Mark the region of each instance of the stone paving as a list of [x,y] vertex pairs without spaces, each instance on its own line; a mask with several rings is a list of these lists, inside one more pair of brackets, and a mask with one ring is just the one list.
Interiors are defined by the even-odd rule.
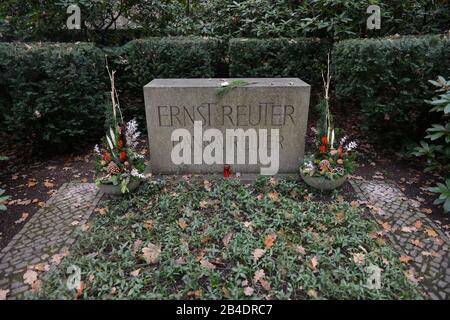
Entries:
[[420,291],[424,293],[426,298],[435,300],[442,299],[450,299],[450,240],[444,232],[428,217],[420,211],[416,201],[407,198],[395,184],[381,181],[369,181],[358,179],[349,180],[360,200],[366,202],[372,213],[379,223],[388,223],[382,225],[386,235],[403,258],[410,261],[404,262],[411,267],[408,272],[409,278],[417,282]]
[[25,225],[21,230],[0,253],[0,289],[9,290],[8,299],[22,298],[25,292],[29,290],[30,286],[24,283],[23,275],[27,270],[38,263],[49,264],[52,256],[71,246],[75,241],[76,229],[86,223],[99,200],[101,195],[93,183],[69,183],[62,186],[59,190]]

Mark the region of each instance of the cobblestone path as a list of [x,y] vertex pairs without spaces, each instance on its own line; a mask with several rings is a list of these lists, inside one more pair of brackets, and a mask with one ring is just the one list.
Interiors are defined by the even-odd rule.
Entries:
[[30,268],[36,265],[49,263],[53,255],[57,254],[74,243],[76,235],[76,229],[86,223],[101,196],[93,183],[69,183],[62,186],[59,190],[25,225],[21,230],[0,253],[0,289],[8,291],[7,299],[21,298],[25,292],[30,289],[30,285],[24,283],[23,275]]
[[406,197],[395,184],[378,181],[369,181],[352,179],[350,181],[360,200],[366,202],[369,206],[373,206],[371,212],[380,223],[388,222],[384,226],[391,230],[385,233],[410,268],[408,272],[410,278],[417,280],[420,289],[428,299],[450,299],[450,240],[435,223],[418,209],[417,204]]

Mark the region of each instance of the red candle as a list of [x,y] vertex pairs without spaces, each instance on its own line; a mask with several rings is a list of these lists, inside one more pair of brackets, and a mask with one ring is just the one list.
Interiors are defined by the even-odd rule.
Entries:
[[223,176],[226,178],[230,176],[230,167],[229,165],[225,165],[224,167]]

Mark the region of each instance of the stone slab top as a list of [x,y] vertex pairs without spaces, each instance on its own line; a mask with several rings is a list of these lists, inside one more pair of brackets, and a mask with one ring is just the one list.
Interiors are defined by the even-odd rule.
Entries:
[[215,88],[220,87],[222,82],[229,82],[235,80],[243,80],[250,83],[242,87],[248,88],[255,87],[310,87],[310,85],[298,78],[193,78],[189,79],[154,79],[144,87],[147,88],[195,88],[199,88],[203,87],[208,88],[210,87]]

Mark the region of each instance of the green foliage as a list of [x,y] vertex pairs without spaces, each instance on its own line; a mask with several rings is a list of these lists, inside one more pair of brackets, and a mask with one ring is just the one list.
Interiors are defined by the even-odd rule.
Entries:
[[408,37],[384,39],[360,39],[348,40],[337,43],[334,48],[332,69],[336,95],[343,99],[343,104],[355,102],[359,104],[364,117],[362,127],[368,129],[369,137],[397,146],[404,144],[409,139],[417,140],[431,121],[429,113],[423,101],[423,96],[430,96],[432,92],[426,82],[437,74],[450,75],[450,71],[448,67],[450,60],[450,38],[446,36],[424,36],[422,37]]
[[[220,180],[205,184],[203,179],[186,181],[159,180],[143,185],[137,193],[109,203],[109,211],[97,216],[91,230],[84,232],[61,264],[42,276],[43,284],[40,297],[47,299],[73,299],[74,290],[68,290],[66,284],[68,266],[73,264],[81,268],[81,279],[86,286],[79,299],[263,299],[269,295],[273,299],[311,299],[315,290],[318,299],[411,299],[419,297],[405,277],[401,264],[393,249],[376,241],[369,236],[370,231],[376,232],[377,226],[372,222],[363,218],[363,210],[341,202],[322,203],[304,199],[308,194],[304,185],[291,180],[284,180],[274,183],[265,178],[259,178],[252,187],[233,180]],[[366,285],[371,274],[366,268],[372,264],[383,269],[380,289],[369,289]],[[161,247],[158,265],[149,265],[143,258],[143,249],[150,243]],[[253,279],[257,270],[263,270],[266,288]],[[355,263],[353,254],[362,254],[364,258],[361,264]],[[247,285],[255,290],[250,297],[243,294]],[[264,241],[269,234],[274,238],[273,245]],[[261,256],[253,255],[255,248],[264,250]],[[318,264],[312,268],[310,261],[315,258]],[[135,277],[129,273],[139,269],[139,274]],[[213,264],[209,268],[200,262]]]
[[54,147],[64,149],[84,144],[91,138],[97,137],[101,133],[104,114],[104,94],[105,90],[104,59],[102,51],[90,44],[50,44],[46,43],[32,44],[8,44],[2,43],[0,47],[0,105],[2,130],[21,143],[29,142],[39,148]]
[[[450,170],[450,89],[450,81],[446,81],[444,77],[439,76],[437,81],[432,80],[428,81],[440,89],[435,90],[439,95],[426,103],[434,107],[429,112],[435,112],[442,113],[441,118],[442,124],[434,124],[425,131],[429,134],[424,137],[431,142],[420,141],[420,146],[415,148],[412,154],[420,157],[425,156],[427,160],[427,165],[424,171],[431,171],[442,172],[448,177]],[[446,186],[440,182],[437,187],[431,188],[429,190],[440,194],[439,198],[435,201],[435,204],[444,204],[444,212],[450,212],[450,179],[446,179]]]
[[444,211],[448,213],[449,211],[450,213],[450,179],[446,179],[448,180],[445,180],[445,184],[443,183],[438,183],[436,187],[429,188],[429,191],[440,194],[439,195],[439,196],[434,202],[434,204],[443,204]]
[[143,95],[143,87],[152,80],[156,78],[209,78],[215,76],[219,61],[223,54],[218,40],[205,38],[177,38],[151,38],[131,41],[122,47],[110,50],[112,69],[117,70],[116,76],[117,80],[116,85],[118,92],[122,98],[121,105],[125,118],[129,119],[136,118],[142,128],[146,128]]
[[321,70],[326,68],[326,56],[331,46],[329,42],[316,39],[297,38],[299,39],[231,39],[229,45],[230,73],[230,77],[298,77],[319,89],[322,85]]

